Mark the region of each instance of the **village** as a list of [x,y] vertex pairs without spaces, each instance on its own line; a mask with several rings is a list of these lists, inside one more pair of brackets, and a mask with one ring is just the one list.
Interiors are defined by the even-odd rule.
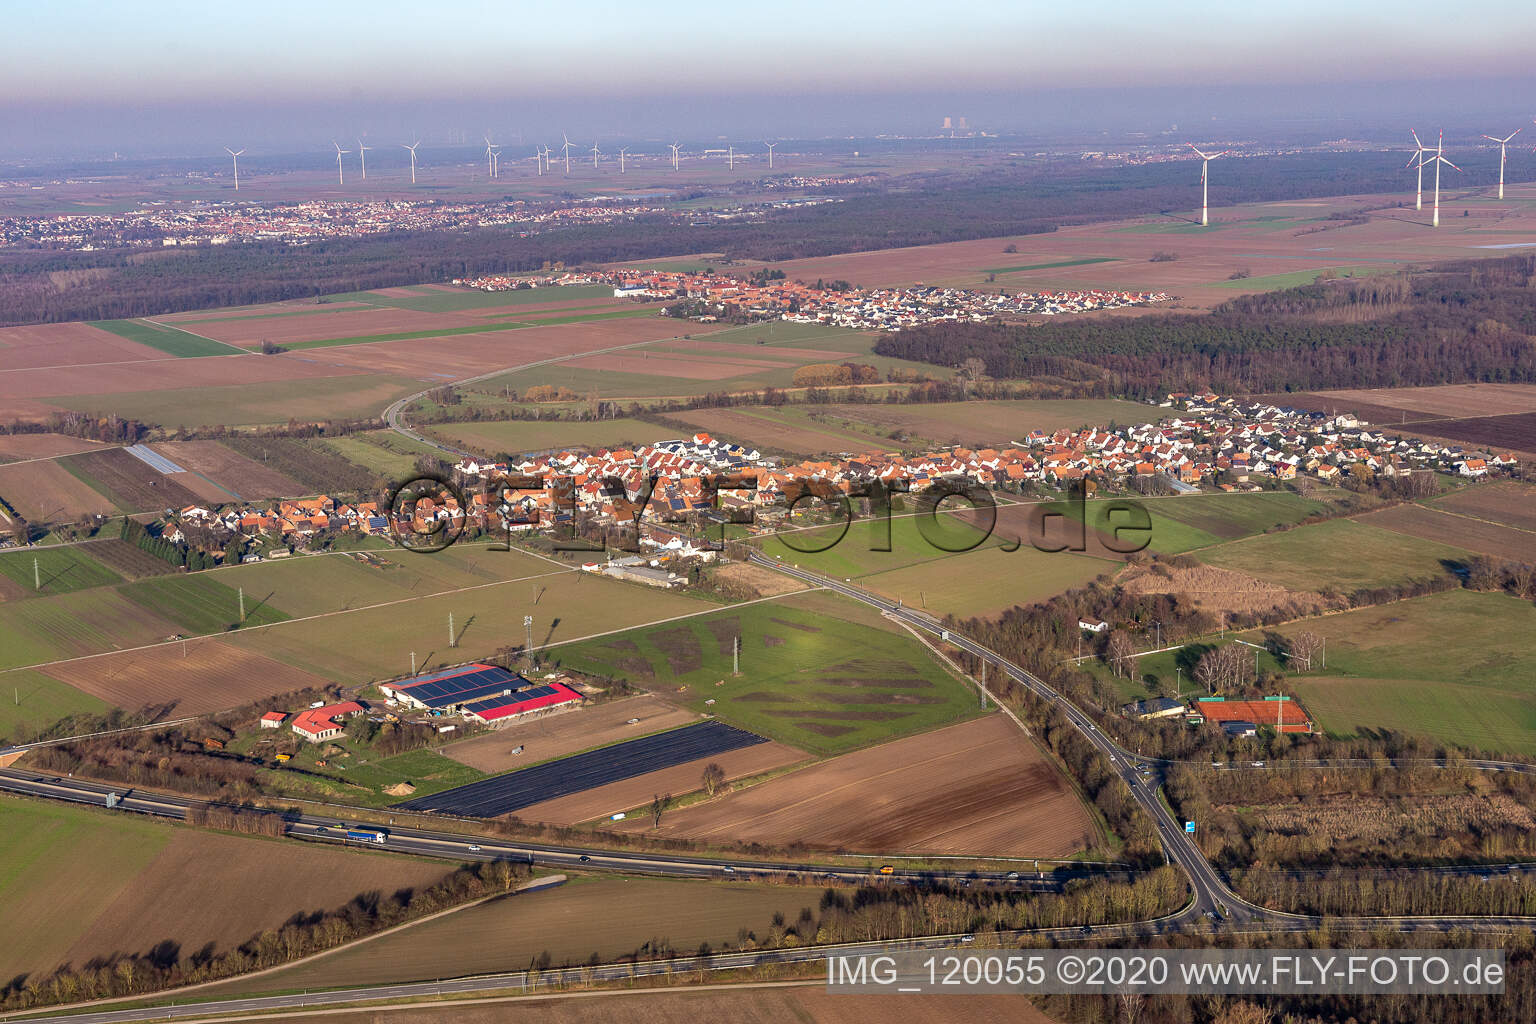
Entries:
[[810,285],[765,273],[750,281],[710,272],[695,273],[674,271],[622,269],[598,272],[572,273],[541,279],[496,275],[452,280],[453,285],[491,291],[515,290],[528,286],[611,284],[615,298],[677,303],[668,312],[704,322],[738,319],[832,325],[857,330],[897,331],[919,325],[949,321],[981,322],[1000,317],[1046,316],[1107,310],[1169,301],[1167,293],[1093,290],[998,293],[919,285],[901,288],[863,289],[842,281]]
[[[1441,473],[1471,479],[1510,472],[1520,465],[1514,454],[1483,452],[1378,430],[1353,415],[1284,408],[1211,395],[1174,394],[1158,407],[1170,411],[1166,418],[1143,424],[1032,432],[1001,448],[949,448],[917,454],[884,453],[790,460],[702,433],[631,448],[567,450],[505,462],[465,457],[452,467],[460,498],[450,493],[392,509],[377,499],[351,500],[327,495],[219,508],[190,506],[168,513],[161,535],[180,544],[195,527],[222,537],[264,539],[243,558],[254,562],[326,545],[337,534],[388,537],[443,521],[457,533],[468,527],[497,536],[591,529],[621,529],[641,520],[701,524],[731,516],[752,521],[752,531],[772,529],[793,513],[803,494],[859,495],[876,482],[918,492],[942,480],[1007,493],[1044,496],[1075,489],[1089,496],[1114,491],[1183,494],[1261,490],[1308,481],[1322,485]],[[674,537],[650,553],[584,567],[664,588],[683,584],[684,578],[667,568],[668,561],[713,557],[713,552]]]

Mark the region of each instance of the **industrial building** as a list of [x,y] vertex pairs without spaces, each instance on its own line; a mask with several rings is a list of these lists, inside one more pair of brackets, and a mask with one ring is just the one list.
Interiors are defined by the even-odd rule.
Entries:
[[583,698],[576,690],[557,682],[536,685],[521,675],[496,666],[474,663],[379,686],[380,690],[389,698],[409,707],[441,714],[461,713],[467,720],[488,725],[500,725],[525,716],[580,703]]

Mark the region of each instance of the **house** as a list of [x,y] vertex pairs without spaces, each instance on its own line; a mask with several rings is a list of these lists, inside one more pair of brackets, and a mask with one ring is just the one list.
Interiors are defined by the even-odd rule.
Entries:
[[348,701],[336,704],[307,709],[295,715],[291,725],[292,731],[312,743],[331,739],[341,734],[342,728],[339,720],[365,711],[364,706],[356,701]]
[[1078,624],[1080,629],[1096,634],[1104,632],[1109,628],[1109,624],[1105,621],[1094,618],[1081,618]]
[[286,721],[287,716],[284,712],[272,711],[262,715],[259,720],[260,728],[265,729],[278,729]]

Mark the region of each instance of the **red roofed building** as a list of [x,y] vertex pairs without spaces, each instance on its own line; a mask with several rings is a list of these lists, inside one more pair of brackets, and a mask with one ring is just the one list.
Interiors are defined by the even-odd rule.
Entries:
[[285,713],[276,711],[271,711],[262,715],[260,719],[260,727],[264,729],[278,729],[288,717]]
[[491,726],[497,726],[528,715],[551,710],[562,706],[579,704],[583,699],[580,693],[562,683],[547,683],[507,695],[490,698],[467,705],[463,711],[465,719]]
[[342,730],[339,719],[366,711],[362,704],[353,701],[304,710],[296,714],[291,725],[292,731],[311,742],[319,742],[339,736]]

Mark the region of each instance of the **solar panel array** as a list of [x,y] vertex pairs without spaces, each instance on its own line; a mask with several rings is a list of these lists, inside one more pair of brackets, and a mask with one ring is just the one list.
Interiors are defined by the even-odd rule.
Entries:
[[504,691],[529,685],[528,681],[521,676],[495,666],[476,666],[457,673],[437,673],[419,682],[397,687],[397,692],[431,708],[441,708],[476,701]]
[[500,695],[464,704],[464,711],[478,713],[500,707],[524,703],[557,693],[556,688],[545,683],[525,690],[519,690],[509,696]]

